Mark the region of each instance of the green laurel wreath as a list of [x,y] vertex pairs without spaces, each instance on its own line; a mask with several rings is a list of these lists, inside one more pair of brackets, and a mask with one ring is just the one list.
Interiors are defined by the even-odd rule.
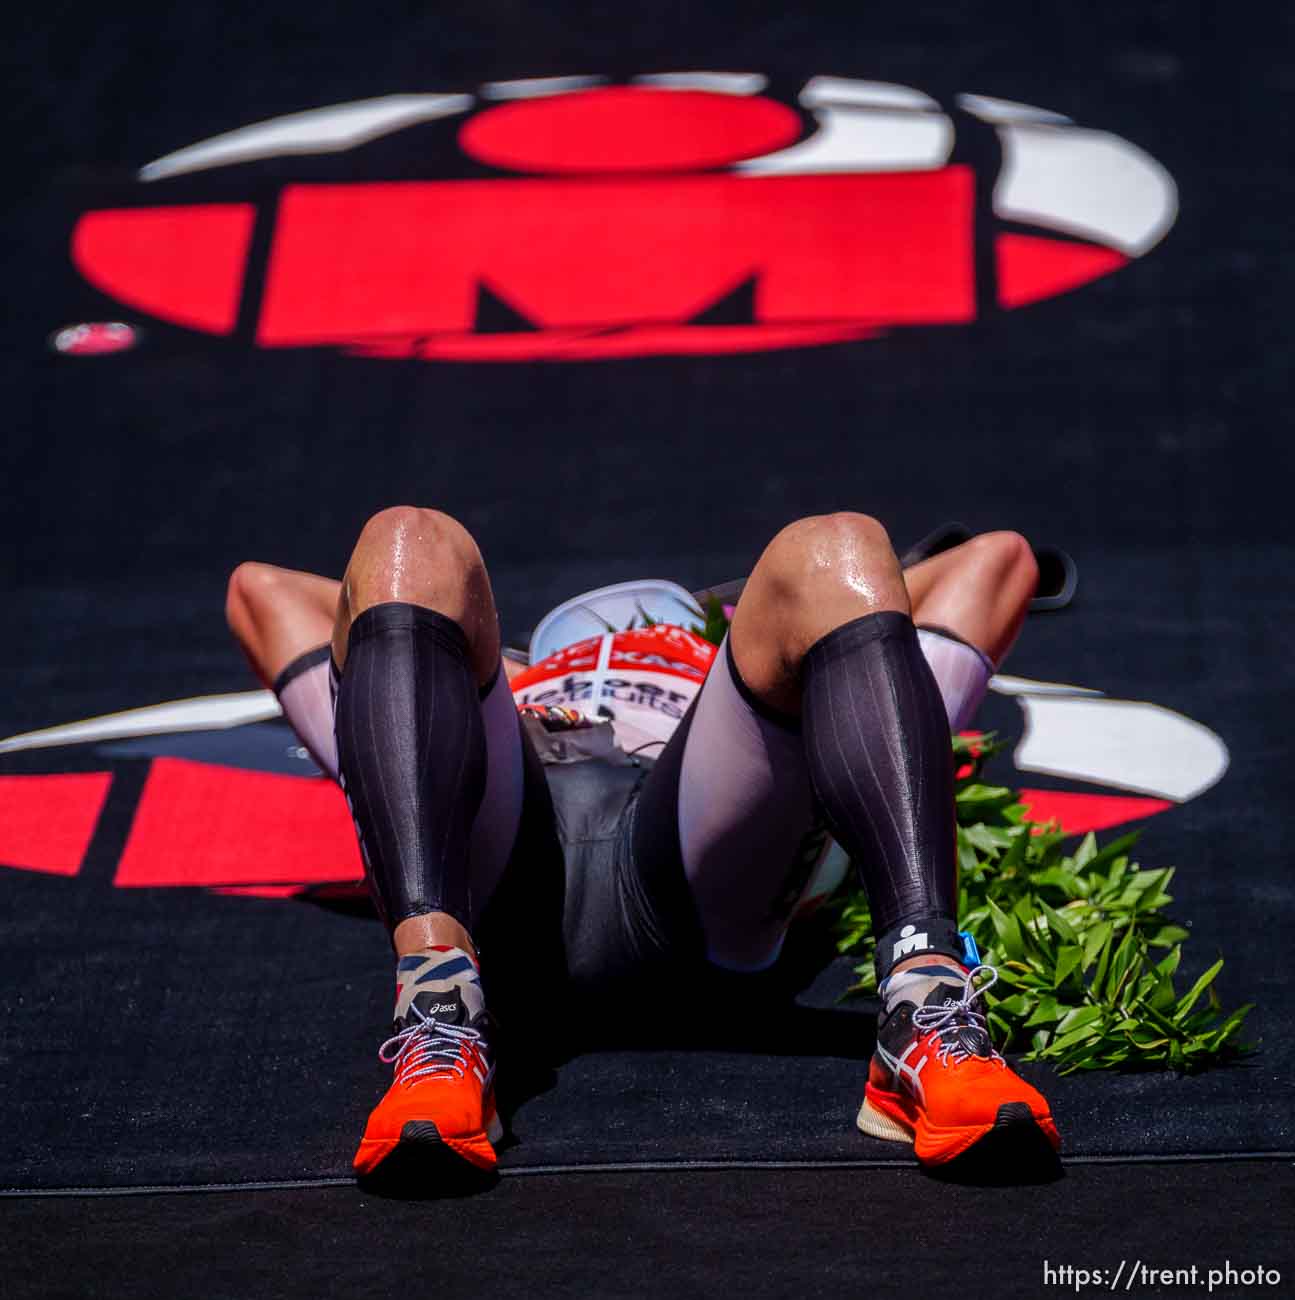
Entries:
[[[1002,747],[992,736],[954,740],[955,758],[965,773],[956,784],[960,925],[974,937],[986,963],[997,967],[998,983],[985,995],[997,1045],[1052,1064],[1061,1074],[1083,1069],[1168,1069],[1192,1072],[1254,1050],[1239,1037],[1252,1003],[1223,1014],[1214,983],[1225,962],[1220,957],[1180,996],[1174,984],[1189,930],[1165,915],[1174,868],[1142,869],[1129,856],[1139,832],[1125,834],[1102,846],[1092,832],[1067,853],[1067,837],[1054,827],[1031,824],[1018,794],[1006,787],[982,784],[979,775],[986,759]],[[838,951],[861,958],[852,992],[875,993],[874,939],[866,896],[855,888],[833,902]]]

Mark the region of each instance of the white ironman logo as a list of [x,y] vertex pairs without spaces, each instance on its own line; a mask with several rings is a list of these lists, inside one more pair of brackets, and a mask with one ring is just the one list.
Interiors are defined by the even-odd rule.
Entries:
[[900,932],[900,938],[893,946],[892,960],[898,961],[904,955],[922,951],[929,947],[928,932],[915,933],[915,926],[910,924],[903,927]]

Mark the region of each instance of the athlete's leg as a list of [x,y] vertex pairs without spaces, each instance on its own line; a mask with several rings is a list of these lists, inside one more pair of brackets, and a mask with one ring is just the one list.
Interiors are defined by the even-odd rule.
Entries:
[[[883,530],[861,516],[846,515],[802,521],[780,534],[762,558],[758,574],[744,583],[730,639],[682,736],[660,760],[665,780],[678,783],[682,851],[714,960],[730,966],[759,966],[772,960],[824,839],[813,833],[815,797],[798,721],[800,682],[794,665],[809,643],[854,614],[903,611],[912,592],[916,619],[939,618],[939,628],[920,628],[917,639],[955,729],[961,728],[981,698],[996,665],[986,650],[1002,658],[1019,629],[1034,583],[1034,561],[1028,545],[1014,533],[989,534],[899,575]],[[649,790],[649,806],[654,806],[663,793]]]
[[914,565],[904,572],[922,648],[938,684],[954,732],[967,727],[984,696],[993,672],[1001,665],[1018,636],[1038,582],[1038,566],[1031,546],[1019,533],[997,532],[978,536],[961,545]]
[[954,548],[923,561],[903,572],[915,624],[946,629],[985,654],[1000,666],[1018,637],[1038,582],[1038,566],[1029,542],[1018,533],[1004,531],[981,534]]
[[[476,542],[456,520],[434,510],[400,507],[382,511],[365,525],[343,578],[332,637],[332,655],[340,675],[336,721],[343,778],[366,851],[377,901],[391,925],[398,954],[449,941],[471,950],[468,929],[490,890],[469,875],[471,828],[484,801],[491,804],[491,828],[506,857],[520,812],[521,768],[520,729],[500,664],[498,620],[488,576]],[[509,761],[493,765],[512,798],[490,798],[488,743],[494,739]]]
[[[744,935],[768,938],[781,863],[751,850],[751,837],[705,812],[741,801],[773,839],[779,811],[804,824],[806,781],[834,836],[858,865],[872,910],[883,1005],[878,1050],[869,1079],[867,1132],[916,1139],[920,1157],[936,1163],[953,1157],[996,1129],[1015,1125],[1056,1139],[1046,1102],[993,1054],[958,935],[952,757],[945,708],[910,617],[908,592],[885,533],[875,521],[854,514],[802,521],[778,535],[758,563],[735,611],[724,664],[717,664],[700,695],[686,735],[679,774],[680,851],[708,943],[739,949]],[[798,728],[803,745],[799,769],[789,740]],[[729,775],[736,769],[749,788],[736,790]],[[747,851],[736,861],[728,854],[733,846]]]
[[332,779],[337,779],[337,760],[328,664],[329,648],[341,584],[325,577],[257,562],[245,562],[234,570],[228,584],[225,617],[258,678],[275,692],[287,720],[324,773]]
[[524,740],[501,666],[498,624],[491,587],[478,547],[460,523],[437,511],[400,507],[380,512],[364,527],[344,577],[332,644],[338,675],[336,730],[342,783],[351,804],[373,893],[397,954],[397,1033],[384,1047],[384,1058],[396,1062],[396,1080],[370,1118],[355,1163],[360,1173],[373,1173],[401,1144],[446,1152],[479,1168],[492,1168],[498,1127],[493,1096],[492,1044],[472,930],[512,848],[522,812]]
[[712,956],[724,965],[750,966],[774,958],[787,924],[786,895],[798,845],[820,810],[836,838],[862,868],[879,933],[914,923],[942,950],[957,953],[952,763],[945,712],[909,618],[907,590],[886,533],[876,521],[860,515],[844,514],[802,520],[783,530],[766,549],[739,599],[724,654],[701,692],[678,762],[680,851]]
[[260,681],[271,687],[282,672],[298,657],[329,643],[334,625],[341,584],[331,578],[257,562],[244,562],[233,571],[228,582],[225,613],[230,628]]

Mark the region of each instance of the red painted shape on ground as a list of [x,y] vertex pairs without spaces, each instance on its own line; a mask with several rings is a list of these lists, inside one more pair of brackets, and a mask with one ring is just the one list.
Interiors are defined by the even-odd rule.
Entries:
[[55,875],[73,876],[78,873],[111,784],[111,774],[96,772],[48,775],[20,775],[0,777],[0,862],[9,867]]
[[154,759],[116,876],[117,886],[236,886],[356,880],[364,873],[345,800],[337,786],[323,779],[269,774],[173,758]]
[[851,323],[799,326],[650,326],[608,330],[548,330],[532,333],[498,334],[440,334],[372,342],[360,340],[347,350],[354,355],[388,359],[413,359],[470,362],[524,361],[583,361],[645,356],[720,355],[829,344],[871,338],[882,331]]
[[1063,293],[1118,270],[1128,264],[1129,259],[1120,253],[1099,246],[1018,234],[1002,234],[996,240],[999,303],[1005,308],[1012,309]]
[[270,899],[286,899],[296,897],[302,893],[305,886],[297,884],[290,885],[242,886],[227,886],[213,887],[210,892],[215,894]]
[[251,204],[212,204],[202,205],[94,211],[82,216],[72,236],[72,257],[84,278],[121,302],[168,321],[214,334],[230,334],[236,322],[244,270],[255,214]]
[[1176,806],[1173,802],[1149,797],[1022,789],[1020,793],[1030,821],[1042,824],[1055,819],[1066,834],[1075,834],[1102,830],[1129,822],[1146,819]]
[[773,100],[700,91],[621,86],[598,89],[506,104],[475,116],[459,131],[459,143],[465,153],[487,164],[519,171],[558,173],[671,171],[720,166],[766,154],[796,143],[801,133],[801,121],[793,110]]
[[[371,345],[427,339],[423,354],[436,355],[436,335],[458,336],[449,345],[461,348],[474,328],[478,286],[485,283],[536,329],[480,337],[481,359],[542,355],[548,331],[577,331],[563,340],[570,356],[591,345],[600,355],[683,349],[690,322],[747,281],[755,280],[753,325],[772,331],[758,345],[772,347],[801,343],[801,331],[837,330],[845,337],[894,325],[967,323],[976,315],[971,227],[973,175],[966,167],[952,166],[925,173],[767,177],[722,175],[286,186],[282,196],[257,336],[262,346]],[[735,350],[751,327],[697,327],[694,350]],[[663,338],[589,338],[586,330],[667,330]],[[345,266],[346,275],[320,275],[326,266]]]

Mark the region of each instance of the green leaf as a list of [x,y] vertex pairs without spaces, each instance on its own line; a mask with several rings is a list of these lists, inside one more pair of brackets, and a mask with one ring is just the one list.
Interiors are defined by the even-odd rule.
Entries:
[[1149,946],[1169,946],[1179,944],[1190,937],[1190,932],[1182,927],[1170,924],[1160,927],[1146,939]]
[[1042,1055],[1050,1057],[1054,1057],[1060,1054],[1073,1045],[1090,1039],[1100,1031],[1096,1023],[1085,1023],[1070,1030],[1053,1039]]
[[957,850],[959,869],[961,874],[965,876],[974,876],[980,864],[974,846],[963,840],[960,835]]
[[1038,888],[1055,888],[1065,895],[1068,900],[1085,896],[1088,888],[1078,875],[1070,869],[1057,866],[1030,873],[1030,882]]
[[1181,957],[1181,947],[1175,947],[1154,967],[1161,976],[1172,976],[1177,970]]
[[1113,1000],[1118,994],[1125,978],[1136,960],[1135,943],[1136,928],[1130,922],[1111,959],[1104,988],[1095,976],[1094,983],[1094,990],[1102,989],[1106,997]]
[[983,853],[995,856],[1010,846],[1011,840],[1007,832],[981,823],[960,830],[960,834],[965,840]]
[[[1098,850],[1084,863],[1091,869],[1098,869],[1126,854],[1127,850],[1134,846],[1141,836],[1141,831],[1135,831],[1117,838]],[[1090,833],[1089,838],[1093,839],[1096,845],[1095,836]]]
[[1094,832],[1089,832],[1084,838],[1074,855],[1074,868],[1081,869],[1097,856],[1097,842]]
[[1104,1014],[1102,1008],[1090,1005],[1073,1009],[1063,1017],[1058,1027],[1062,1031],[1067,1031],[1079,1027],[1088,1026],[1101,1019]]
[[1054,987],[1060,987],[1074,971],[1080,967],[1083,959],[1083,948],[1077,944],[1064,946],[1058,953],[1053,981]]
[[1001,1015],[1009,1016],[1015,1019],[1025,1016],[1034,1002],[1024,994],[1015,994],[1015,995],[996,1001],[993,1009]]
[[975,783],[965,787],[957,792],[956,801],[960,806],[973,808],[979,805],[1005,804],[1014,798],[1013,793],[1009,788]]
[[1078,937],[1075,931],[1065,919],[1042,899],[1038,899],[1037,904],[1045,917],[1052,932],[1057,938],[1067,944],[1075,944]]
[[1005,832],[1010,842],[999,863],[999,871],[1004,874],[1014,871],[1026,862],[1028,854],[1030,837],[1027,828],[1017,827]]
[[1083,957],[1083,969],[1087,970],[1099,956],[1108,941],[1114,925],[1109,921],[1103,920],[1093,925],[1084,935],[1082,939]]
[[1059,1006],[1055,998],[1046,996],[1041,999],[1031,1015],[1024,1023],[1025,1028],[1060,1021],[1067,1012],[1065,1008]]
[[1248,1014],[1253,1008],[1254,1004],[1245,1004],[1236,1009],[1227,1016],[1221,1025],[1210,1034],[1207,1043],[1208,1050],[1215,1051],[1234,1036]]
[[[1115,932],[1114,925],[1108,921],[1094,927],[1094,932],[1101,931],[1104,935],[1104,940],[1100,945],[1100,949],[1096,954],[1096,967],[1091,981],[1093,988],[1099,992],[1105,988],[1106,977],[1111,957],[1112,944]],[[1085,946],[1086,965],[1090,949],[1087,940]]]
[[1205,990],[1212,982],[1221,970],[1224,963],[1221,957],[1203,973],[1179,1003],[1174,1013],[1173,1019],[1179,1023],[1183,1020]]
[[988,903],[991,919],[998,943],[1009,959],[1022,960],[1025,954],[1019,924],[1015,916],[1006,914],[990,899]]

